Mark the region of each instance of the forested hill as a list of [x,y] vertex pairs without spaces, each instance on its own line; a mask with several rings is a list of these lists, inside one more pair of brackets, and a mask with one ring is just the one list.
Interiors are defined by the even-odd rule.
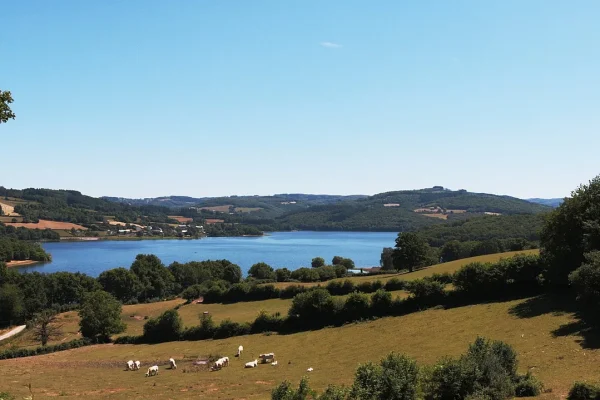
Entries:
[[534,214],[549,211],[548,207],[512,197],[470,192],[463,190],[453,191],[437,187],[429,189],[389,192],[350,201],[339,202],[335,204],[308,207],[302,210],[293,211],[279,218],[280,223],[303,229],[334,230],[386,230],[395,231],[412,230],[443,223],[449,220],[460,220],[481,215],[499,215]]
[[499,214],[503,215],[534,214],[548,211],[552,208],[512,197],[470,192],[463,190],[453,191],[438,187],[428,189],[388,192],[370,196],[341,196],[298,194],[282,194],[271,196],[236,196],[200,199],[191,207],[192,197],[175,196],[152,199],[134,200],[109,198],[121,202],[153,204],[184,201],[188,203],[188,212],[215,216],[227,222],[248,224],[257,226],[264,230],[338,230],[369,231],[396,231],[413,230],[454,220],[462,220],[476,216]]

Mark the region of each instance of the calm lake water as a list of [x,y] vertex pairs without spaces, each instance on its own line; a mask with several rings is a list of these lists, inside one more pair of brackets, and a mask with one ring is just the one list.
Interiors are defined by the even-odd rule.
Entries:
[[353,259],[357,267],[365,267],[378,266],[382,247],[392,247],[397,234],[392,232],[277,232],[264,237],[252,238],[208,238],[197,240],[106,241],[88,242],[44,243],[43,247],[52,255],[53,261],[42,265],[20,268],[22,272],[36,271],[49,273],[58,271],[81,272],[97,277],[102,271],[117,267],[129,267],[137,254],[155,254],[167,265],[174,261],[182,262],[215,259],[227,259],[239,265],[245,275],[252,264],[263,261],[276,268],[286,267],[292,270],[304,266],[310,266],[311,259],[318,256],[323,257],[329,263],[333,256],[338,255]]

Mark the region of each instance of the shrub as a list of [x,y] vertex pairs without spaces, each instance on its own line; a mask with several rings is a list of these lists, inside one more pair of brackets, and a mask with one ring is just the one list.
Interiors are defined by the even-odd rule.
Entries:
[[350,283],[348,285],[344,284],[347,282],[335,281],[331,281],[326,287],[329,293],[335,296],[344,295],[352,293],[355,289],[354,284],[349,280],[345,280]]
[[453,278],[451,274],[447,272],[443,272],[445,273],[435,273],[429,277],[428,278],[434,281],[441,282],[439,283],[445,284],[449,284],[453,282]]
[[34,356],[44,354],[48,354],[60,351],[77,348],[93,344],[96,342],[86,338],[82,338],[80,339],[76,339],[69,342],[62,343],[57,345],[43,346],[35,348],[26,348],[10,349],[0,352],[0,360]]
[[283,318],[280,317],[279,313],[273,314],[269,314],[265,311],[261,310],[258,316],[253,322],[251,326],[251,332],[253,333],[272,332],[276,332],[280,331],[282,326],[284,322]]
[[311,398],[314,399],[315,397],[315,392],[310,388],[307,377],[302,377],[298,389],[293,389],[289,381],[284,381],[273,390],[271,394],[271,400],[307,400]]
[[349,393],[349,389],[342,386],[343,387],[333,385],[329,385],[326,389],[318,398],[318,400],[345,400]]
[[347,297],[342,310],[344,317],[345,321],[353,321],[369,317],[369,299],[366,294],[360,293],[352,293]]
[[251,266],[248,272],[248,276],[258,279],[275,279],[276,275],[272,267],[264,262],[260,262]]
[[292,271],[291,276],[293,279],[296,279],[302,282],[316,282],[320,280],[319,272],[315,269],[309,268],[300,268]]
[[200,319],[200,325],[186,329],[182,334],[183,340],[202,340],[211,338],[215,335],[216,326],[210,315],[206,314],[201,314]]
[[275,287],[275,286],[271,284],[265,285],[257,285],[251,286],[247,294],[247,300],[255,301],[264,300],[275,298],[280,298],[280,290]]
[[332,297],[326,289],[318,288],[296,295],[293,299],[289,312],[290,317],[296,318],[308,324],[322,325],[323,324],[331,321],[335,315],[336,311],[336,307]]
[[291,272],[289,269],[285,268],[275,269],[277,283],[278,282],[287,282],[291,277]]
[[393,302],[391,293],[388,292],[382,289],[378,289],[371,297],[371,307],[373,314],[379,316],[387,315],[391,314]]
[[332,267],[334,268],[336,275],[336,277],[339,278],[345,277],[347,274],[347,268],[343,265],[337,265]]
[[600,389],[598,386],[582,382],[575,382],[570,390],[566,400],[596,400],[600,394]]
[[319,276],[319,280],[323,282],[323,281],[327,281],[333,279],[337,277],[334,267],[330,266],[324,266],[315,269],[317,272]]
[[412,294],[414,300],[419,306],[426,307],[437,305],[442,303],[446,294],[444,289],[444,285],[439,282],[430,280],[419,279],[408,282],[407,281],[406,290]]
[[216,329],[214,335],[214,339],[220,339],[237,336],[245,335],[250,333],[251,329],[250,324],[246,323],[240,323],[234,322],[229,319],[224,319]]
[[406,285],[406,281],[401,280],[397,278],[392,278],[386,282],[384,287],[386,291],[392,291],[401,290],[405,289]]
[[537,396],[541,394],[543,388],[543,384],[536,378],[528,372],[527,374],[519,377],[517,382],[515,386],[515,397],[530,397]]
[[355,380],[350,395],[350,399],[383,399],[416,400],[418,391],[418,379],[419,371],[416,362],[406,356],[391,353],[377,365],[370,363],[358,366],[355,376]]
[[311,267],[314,268],[319,268],[325,266],[325,260],[321,257],[316,257],[312,259],[311,263]]
[[179,340],[181,336],[183,325],[179,313],[175,310],[167,310],[157,318],[148,320],[144,325],[144,333],[143,334],[144,340],[150,343],[155,343]]
[[290,285],[280,290],[280,298],[283,299],[290,299],[296,296],[297,294],[306,292],[308,290],[305,286],[299,285]]
[[362,282],[357,285],[356,286],[356,290],[362,293],[370,293],[374,292],[372,282],[368,281],[364,281],[366,282]]

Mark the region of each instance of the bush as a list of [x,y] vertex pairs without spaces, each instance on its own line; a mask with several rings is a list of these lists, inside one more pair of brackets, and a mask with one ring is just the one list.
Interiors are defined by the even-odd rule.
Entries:
[[345,277],[347,274],[347,268],[343,265],[337,265],[332,267],[334,268],[336,275],[336,277],[339,278]]
[[248,272],[248,276],[258,279],[276,279],[276,274],[271,266],[263,262],[259,262],[251,266]]
[[401,290],[405,289],[406,285],[406,281],[401,280],[397,278],[392,278],[386,282],[384,287],[386,291],[392,291]]
[[307,292],[307,288],[301,285],[290,285],[280,290],[280,298],[283,299],[290,299],[301,293]]
[[289,269],[285,268],[275,269],[277,283],[278,282],[288,282],[291,277],[291,272]]
[[418,379],[419,371],[416,362],[406,356],[391,353],[377,365],[370,363],[360,365],[357,370],[355,376],[355,380],[351,390],[350,399],[386,399],[413,400],[417,399],[418,387]]
[[439,282],[443,284],[450,284],[454,281],[453,280],[452,274],[448,273],[449,272],[446,272],[442,273],[435,273],[429,277],[428,278],[428,279]]
[[331,294],[335,296],[346,295],[352,293],[355,289],[354,285],[351,281],[347,280],[351,284],[345,285],[346,282],[336,281],[331,281],[326,287],[327,291]]
[[335,303],[328,291],[322,288],[319,288],[296,295],[293,299],[292,304],[289,310],[289,316],[300,320],[307,324],[316,325],[323,325],[333,320],[337,311]]
[[203,340],[212,338],[215,334],[216,326],[210,315],[206,314],[202,314],[200,317],[200,325],[186,329],[182,334],[183,340]]
[[519,377],[517,382],[515,386],[515,397],[530,397],[537,396],[541,394],[543,388],[543,384],[539,380],[529,373]]
[[274,314],[269,314],[265,311],[261,310],[259,314],[252,324],[251,327],[251,333],[275,332],[279,332],[283,325],[284,321],[278,313]]
[[347,297],[342,310],[343,315],[345,321],[354,321],[362,319],[369,317],[369,299],[366,294],[360,293],[352,293]]
[[600,394],[600,389],[598,386],[582,382],[575,382],[570,390],[568,395],[567,400],[596,400]]
[[302,282],[317,282],[321,279],[317,270],[316,269],[308,268],[300,268],[292,271],[291,276],[293,279],[296,279]]
[[245,335],[251,333],[251,328],[250,324],[246,323],[240,323],[234,322],[229,319],[224,319],[216,329],[214,335],[214,339],[220,339],[237,336]]
[[87,338],[83,338],[81,339],[77,339],[67,342],[55,345],[36,347],[38,348],[29,348],[11,349],[0,352],[0,360],[34,356],[37,355],[54,353],[55,352],[77,348],[97,343]]
[[175,310],[167,310],[157,318],[148,320],[144,325],[144,331],[143,336],[145,341],[151,343],[156,343],[180,340],[183,325],[179,313]]
[[446,294],[444,289],[444,285],[439,282],[430,280],[418,279],[408,282],[407,281],[406,290],[412,294],[414,300],[419,307],[427,307],[442,304]]
[[325,260],[321,257],[316,257],[312,259],[311,266],[313,268],[319,268],[325,266]]
[[334,279],[337,277],[336,272],[334,267],[330,266],[322,266],[324,267],[315,268],[319,276],[319,280],[323,282],[329,280]]
[[380,289],[371,296],[371,308],[374,315],[379,316],[390,315],[392,310],[393,301],[390,293],[382,289]]

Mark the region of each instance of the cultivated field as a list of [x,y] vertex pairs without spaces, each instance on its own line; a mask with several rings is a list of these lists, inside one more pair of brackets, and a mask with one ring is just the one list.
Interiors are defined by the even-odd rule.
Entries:
[[202,207],[199,209],[203,210],[207,210],[217,212],[228,213],[231,206],[233,205],[220,205],[222,206],[218,206]]
[[5,223],[6,225],[10,225],[16,227],[23,227],[31,229],[41,229],[64,230],[69,230],[73,228],[80,230],[86,230],[88,229],[80,225],[66,222],[62,222],[45,220],[40,219],[38,223]]
[[9,204],[5,202],[0,202],[0,209],[2,209],[3,215],[8,216],[20,216],[20,214],[14,212],[14,206]]
[[[597,366],[600,362],[600,350],[587,341],[572,313],[561,308],[565,302],[548,300],[541,297],[529,299],[464,307],[446,310],[430,310],[399,317],[390,317],[368,322],[288,335],[252,335],[221,340],[164,343],[156,345],[100,345],[31,358],[0,361],[0,391],[9,391],[20,396],[27,395],[26,384],[31,383],[36,397],[75,397],[127,399],[134,398],[159,398],[266,399],[274,385],[286,378],[296,383],[304,375],[309,375],[313,388],[322,389],[329,383],[350,384],[357,364],[369,360],[376,361],[391,351],[406,353],[424,364],[431,364],[444,355],[459,355],[479,335],[505,341],[514,346],[519,356],[521,373],[530,368],[552,391],[541,396],[548,399],[563,399],[574,380],[597,380]],[[212,355],[229,355],[232,364],[218,372],[192,371],[191,362],[198,357]],[[272,351],[277,355],[279,366],[261,365],[255,369],[245,370],[242,363],[255,358],[258,354]],[[140,359],[143,371],[124,372],[124,361]],[[144,378],[145,368],[154,363],[162,364],[159,376]],[[178,369],[170,372],[165,365],[170,356],[178,360]],[[239,343],[246,349],[241,360],[232,357]],[[305,373],[308,367],[314,367],[312,374]]]
[[184,224],[190,222],[194,221],[193,220],[192,218],[180,216],[167,216],[170,218],[176,220],[181,223]]

